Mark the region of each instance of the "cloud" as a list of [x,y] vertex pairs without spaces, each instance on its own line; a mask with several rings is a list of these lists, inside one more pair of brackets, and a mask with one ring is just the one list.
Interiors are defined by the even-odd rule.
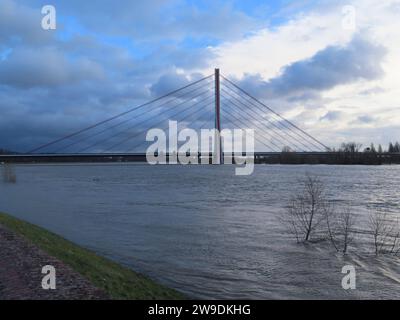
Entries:
[[375,95],[380,94],[385,92],[386,90],[381,87],[377,86],[370,88],[361,91],[360,94],[363,95],[369,96],[370,95]]
[[322,121],[324,120],[329,121],[335,121],[340,120],[344,117],[344,113],[340,111],[330,111],[328,112],[319,119]]
[[0,50],[2,46],[6,48],[10,46],[22,43],[31,46],[40,46],[51,43],[55,38],[55,33],[50,31],[48,32],[43,32],[41,25],[42,16],[40,8],[34,8],[20,4],[12,0],[0,0]]
[[369,81],[381,78],[384,74],[381,64],[386,53],[386,49],[381,46],[373,43],[360,36],[355,36],[351,42],[344,46],[330,46],[318,52],[310,58],[293,63],[283,68],[280,75],[268,81],[263,81],[261,75],[247,75],[239,81],[241,85],[254,93],[259,97],[268,98],[277,97],[294,97],[298,100],[304,99],[315,98],[317,93],[332,89],[338,86],[353,83],[362,80]]
[[375,121],[376,121],[375,117],[368,115],[360,115],[359,117],[358,115],[356,122],[358,123],[365,124],[369,124],[374,122]]
[[152,93],[153,96],[161,96],[165,94],[187,85],[191,82],[189,78],[186,75],[182,74],[178,74],[175,72],[171,72],[161,76],[156,83],[153,84],[150,89]]
[[382,46],[374,44],[357,35],[347,46],[330,46],[314,55],[312,58],[294,63],[284,68],[281,76],[270,81],[269,86],[275,94],[281,94],[296,93],[309,90],[314,90],[319,91],[332,89],[336,86],[350,83],[362,80],[368,81],[377,79],[383,76],[384,74],[381,64],[386,52]]
[[70,61],[60,52],[54,49],[45,48],[40,50],[29,48],[17,48],[12,51],[8,58],[0,62],[0,84],[4,84],[24,88],[29,88],[37,86],[54,86],[87,80],[97,80],[104,77],[102,67],[87,58],[82,57],[74,61]]

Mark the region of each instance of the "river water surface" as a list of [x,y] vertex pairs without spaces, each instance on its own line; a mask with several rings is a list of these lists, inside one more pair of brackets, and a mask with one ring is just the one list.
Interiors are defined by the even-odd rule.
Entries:
[[[393,217],[400,214],[400,166],[283,166],[256,165],[254,174],[250,176],[235,176],[233,166],[151,166],[143,164],[70,164],[66,165],[16,165],[17,184],[0,182],[0,210],[44,227],[70,240],[149,276],[194,298],[249,299],[275,299],[400,298],[400,259],[389,256],[374,257],[372,240],[367,237],[357,239],[347,256],[336,253],[328,243],[305,245],[297,244],[286,232],[279,219],[291,194],[300,188],[299,180],[308,172],[319,176],[324,182],[330,198],[340,204],[351,203],[361,229],[365,225],[371,211],[377,208],[386,208]],[[357,269],[357,290],[342,289],[342,267],[351,264]]]

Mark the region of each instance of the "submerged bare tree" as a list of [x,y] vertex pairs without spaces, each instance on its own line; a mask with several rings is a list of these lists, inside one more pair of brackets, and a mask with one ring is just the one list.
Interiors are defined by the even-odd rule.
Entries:
[[292,197],[286,211],[281,220],[288,228],[291,234],[295,236],[298,242],[306,242],[311,240],[315,235],[318,228],[324,220],[326,216],[327,206],[323,184],[317,177],[307,174],[305,178],[302,182],[303,187],[297,195],[292,196]]
[[396,224],[396,225],[394,229],[395,230],[391,238],[391,241],[389,253],[394,255],[397,256],[399,255],[400,251],[400,231],[399,222],[397,219]]
[[332,210],[326,211],[326,217],[328,233],[331,241],[336,250],[341,252],[346,253],[349,245],[353,242],[354,238],[354,226],[356,221],[355,216],[353,212],[350,207],[346,207],[339,211]]
[[400,251],[400,230],[398,220],[394,221],[390,219],[387,210],[377,210],[370,214],[369,223],[369,227],[373,237],[374,244],[375,254],[378,255],[382,253],[388,253],[398,255]]

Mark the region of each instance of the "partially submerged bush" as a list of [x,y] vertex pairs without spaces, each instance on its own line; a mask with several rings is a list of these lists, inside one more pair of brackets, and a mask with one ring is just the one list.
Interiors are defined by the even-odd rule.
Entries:
[[387,253],[392,254],[397,256],[400,252],[400,231],[399,224],[398,220],[394,221],[390,219],[387,210],[376,210],[370,214],[369,221],[369,228],[371,233],[373,237],[374,249],[376,255]]
[[318,229],[325,220],[327,205],[323,184],[317,177],[307,174],[305,179],[302,181],[303,187],[299,194],[292,196],[292,197],[285,213],[281,220],[287,226],[290,233],[296,238],[298,242],[306,242],[311,240],[315,236]]
[[326,216],[327,228],[330,240],[336,250],[341,252],[346,253],[349,245],[353,242],[354,238],[354,228],[356,220],[353,212],[350,207],[346,207],[339,211],[334,210],[327,212]]
[[355,223],[355,217],[352,211],[349,207],[337,211],[332,201],[328,200],[325,190],[324,184],[318,177],[307,174],[304,180],[301,181],[303,186],[297,195],[292,196],[286,211],[281,220],[287,227],[291,235],[295,237],[298,242],[308,242],[316,239],[321,240],[330,239],[336,250],[346,253],[349,245],[353,242],[354,236],[354,232],[353,227]]

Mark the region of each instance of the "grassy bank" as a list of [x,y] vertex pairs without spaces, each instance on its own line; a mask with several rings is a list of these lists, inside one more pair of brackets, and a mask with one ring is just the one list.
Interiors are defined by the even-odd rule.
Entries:
[[96,286],[104,290],[112,299],[184,299],[183,295],[173,290],[158,284],[148,278],[129,269],[121,266],[88,250],[82,248],[52,233],[32,224],[22,221],[3,213],[0,213],[0,223],[9,229],[24,237],[50,255],[60,260],[77,272],[84,276]]

